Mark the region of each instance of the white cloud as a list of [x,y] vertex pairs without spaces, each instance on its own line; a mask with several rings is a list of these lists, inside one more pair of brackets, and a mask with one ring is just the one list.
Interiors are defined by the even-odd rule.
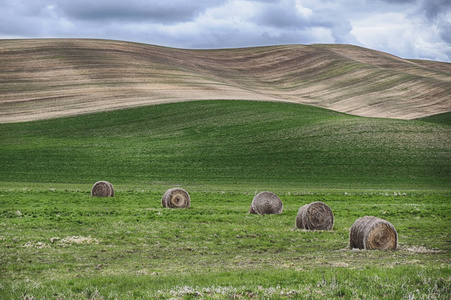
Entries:
[[359,19],[354,20],[352,23],[353,28],[351,32],[358,40],[360,43],[366,47],[391,53],[400,57],[413,58],[420,58],[444,61],[450,61],[450,45],[447,45],[440,36],[440,30],[436,25],[425,26],[424,21],[417,16],[412,14],[411,10],[406,12],[383,12]]
[[312,16],[313,12],[312,10],[303,6],[300,0],[296,0],[296,7],[299,12],[306,18]]

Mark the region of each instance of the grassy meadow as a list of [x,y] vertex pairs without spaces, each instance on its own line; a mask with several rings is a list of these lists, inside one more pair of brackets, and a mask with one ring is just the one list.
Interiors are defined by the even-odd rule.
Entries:
[[[398,120],[357,117],[297,104],[236,101],[201,101],[169,104],[51,120],[0,124],[0,299],[319,299],[334,298],[357,299],[449,299],[451,287],[450,249],[451,129],[446,115],[425,120]],[[366,251],[349,249],[349,229],[357,218],[365,215],[378,216],[392,223],[398,231],[399,247],[394,251]],[[332,231],[309,232],[295,228],[295,218],[300,205],[322,200],[332,208],[336,219]],[[247,213],[255,193],[264,190],[276,192],[284,203],[284,212],[280,215],[251,215]],[[187,209],[163,209],[160,201],[165,189],[179,185],[190,192],[192,207]],[[108,180],[116,187],[114,198],[92,198],[89,189],[97,180]]]

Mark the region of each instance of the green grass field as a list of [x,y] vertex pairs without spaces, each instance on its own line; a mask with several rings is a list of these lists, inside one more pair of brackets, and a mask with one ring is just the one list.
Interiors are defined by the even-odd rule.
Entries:
[[356,189],[449,189],[451,185],[451,155],[449,139],[451,132],[450,126],[427,122],[355,117],[308,106],[267,102],[225,101],[206,101],[163,105],[36,122],[4,124],[0,125],[0,160],[2,165],[0,176],[2,182],[43,182],[91,184],[99,179],[108,180],[116,184],[129,184],[150,187],[157,183],[172,184],[242,185],[246,188],[277,186],[297,188]]
[[[264,102],[226,101],[206,101],[171,104],[44,121],[0,125],[0,299],[331,299],[449,299],[451,288],[450,245],[451,207],[450,203],[451,153],[449,139],[451,130],[446,117],[411,121],[362,118],[302,105]],[[365,215],[378,216],[392,223],[399,233],[399,248],[394,251],[366,251],[349,249],[349,229],[356,219]],[[295,217],[300,206],[314,201],[323,201],[331,207],[336,218],[332,231],[311,232],[295,229]],[[263,190],[277,192],[284,204],[284,213],[280,215],[247,215],[254,194]],[[163,209],[160,201],[165,189],[180,185],[190,193],[192,206],[188,209]],[[89,190],[96,180],[107,180],[115,184],[115,198],[92,198]]]
[[449,113],[444,113],[431,116],[430,117],[422,118],[422,121],[433,122],[431,123],[444,124],[451,125],[451,112],[447,112]]

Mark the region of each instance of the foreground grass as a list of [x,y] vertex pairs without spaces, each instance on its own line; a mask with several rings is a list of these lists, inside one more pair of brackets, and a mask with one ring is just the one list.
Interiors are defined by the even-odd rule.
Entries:
[[[451,129],[444,117],[413,121],[359,118],[308,106],[266,102],[207,101],[173,104],[44,121],[0,125],[0,299],[99,299],[180,298],[184,299],[259,298],[275,299],[288,297],[320,299],[329,298],[447,299],[451,288],[450,251],[450,203],[451,151],[449,141]],[[394,252],[348,250],[349,229],[356,219],[365,215],[379,216],[391,222],[399,232],[399,248]],[[333,209],[335,223],[333,231],[309,232],[295,229],[295,216],[300,206],[315,201],[324,201]],[[279,194],[284,204],[284,214],[260,216],[247,214],[254,193],[268,189]],[[163,191],[179,184],[191,193],[192,208],[179,210],[162,209],[160,201]],[[110,180],[116,188],[116,198],[90,198],[90,188],[96,180]]]
[[[447,299],[451,288],[449,229],[451,211],[449,194],[430,192],[369,193],[313,192],[279,194],[285,206],[283,215],[249,215],[247,212],[255,192],[200,192],[191,192],[192,207],[188,209],[163,209],[160,202],[161,190],[120,189],[115,198],[92,198],[87,190],[64,190],[47,185],[47,189],[33,189],[1,188],[0,193],[0,291],[1,299],[74,299],[175,298],[179,299],[256,298],[282,299],[292,297],[318,299],[330,298]],[[364,251],[348,249],[349,229],[355,220],[364,215],[379,216],[389,221],[396,227],[399,237],[399,248],[395,251]],[[300,206],[318,200],[326,202],[334,211],[335,223],[332,231],[309,232],[295,229],[295,216]]]

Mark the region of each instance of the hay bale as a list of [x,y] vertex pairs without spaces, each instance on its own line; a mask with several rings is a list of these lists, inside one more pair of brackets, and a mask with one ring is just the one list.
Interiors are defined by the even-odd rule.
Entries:
[[91,192],[91,196],[100,197],[113,197],[114,195],[114,188],[112,184],[110,182],[106,181],[97,181],[92,188]]
[[163,207],[172,208],[183,208],[190,207],[190,197],[189,195],[184,189],[180,188],[171,188],[166,191],[163,196],[161,200]]
[[393,225],[387,221],[373,216],[366,216],[356,220],[350,230],[350,247],[355,248],[371,250],[375,249],[380,250],[393,250],[397,248],[397,233]]
[[109,182],[107,183],[110,185],[111,193],[110,197],[114,197],[114,189],[113,185]]
[[296,218],[296,227],[309,230],[331,230],[333,226],[334,222],[334,216],[332,211],[329,206],[322,202],[317,201],[303,206],[299,209]]
[[271,192],[265,191],[256,195],[253,199],[249,212],[251,214],[281,214],[283,210],[283,204],[279,197],[275,194]]

